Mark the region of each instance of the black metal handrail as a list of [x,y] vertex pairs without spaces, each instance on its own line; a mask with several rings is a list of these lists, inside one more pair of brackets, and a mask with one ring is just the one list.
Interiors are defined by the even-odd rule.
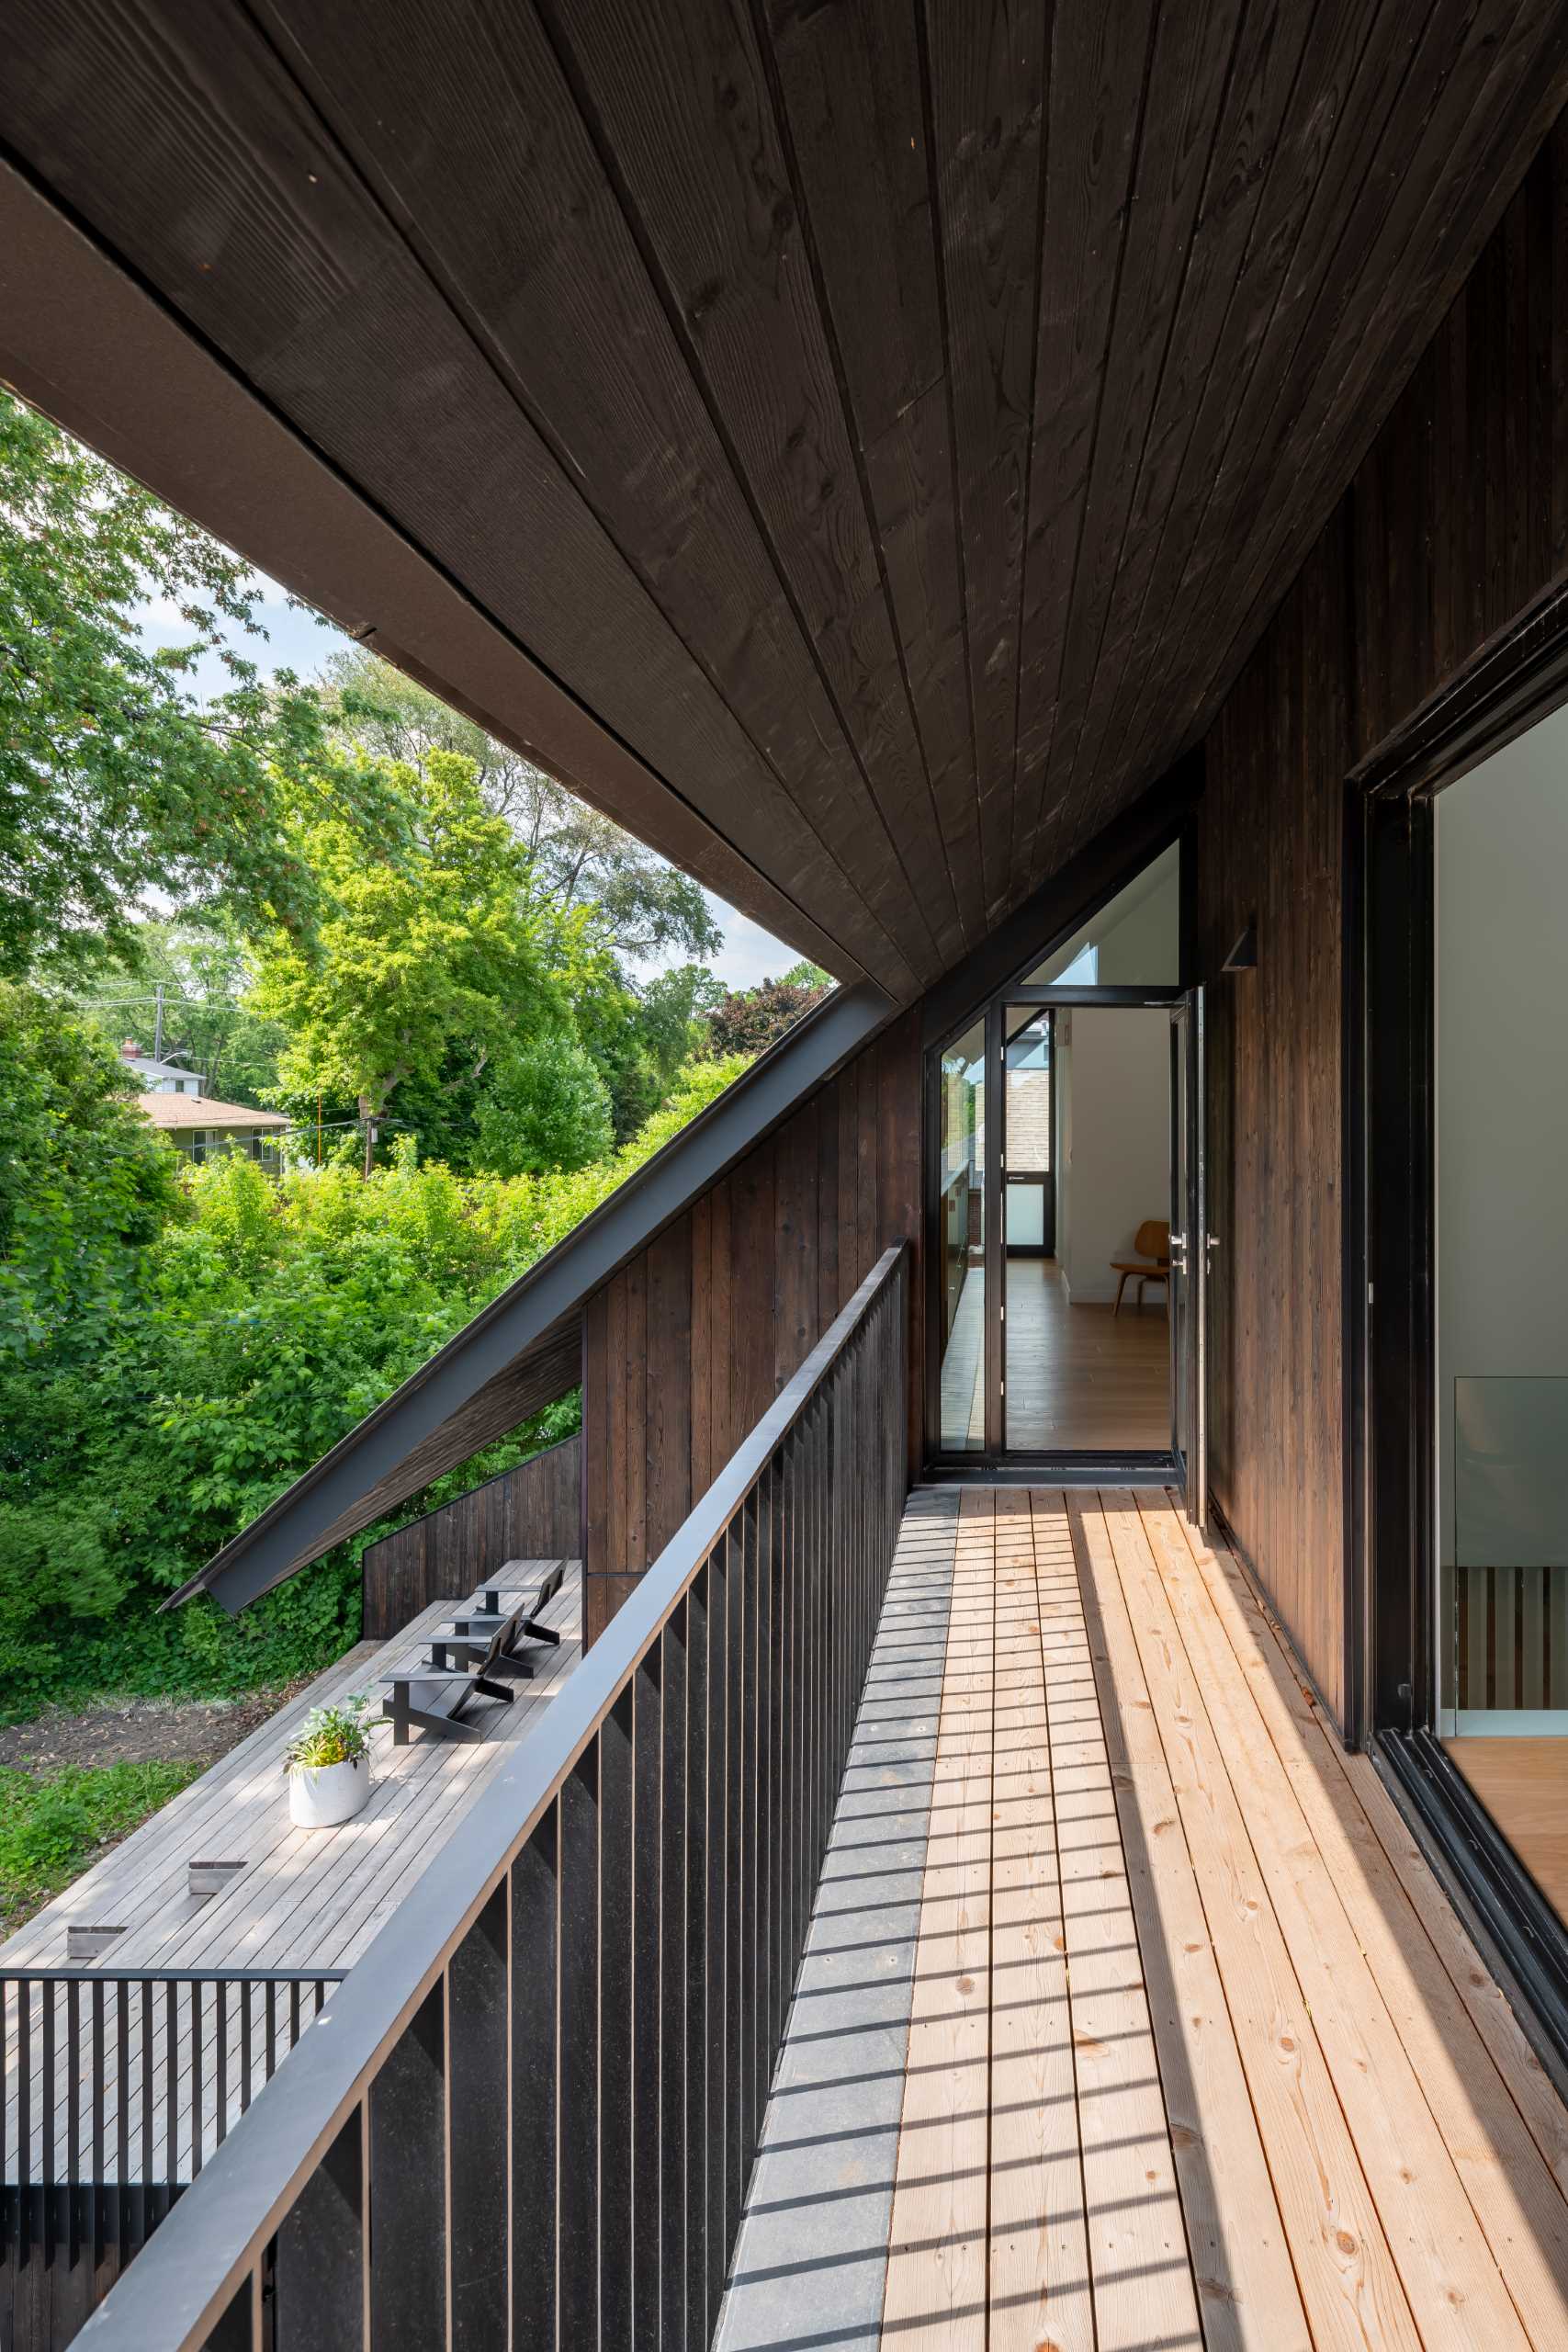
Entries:
[[81,2341],[125,2352],[228,2352],[404,2345],[697,2347],[709,2343],[735,2240],[907,1491],[907,1262],[903,1245],[887,1251],[635,1591],[333,2000],[304,2064],[281,2071],[87,2325]]

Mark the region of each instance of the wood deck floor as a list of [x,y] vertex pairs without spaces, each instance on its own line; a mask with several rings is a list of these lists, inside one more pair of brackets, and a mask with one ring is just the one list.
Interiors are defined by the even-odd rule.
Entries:
[[[1066,2352],[1535,2347],[1568,2346],[1568,2115],[1368,1761],[1341,1752],[1231,1555],[1201,1544],[1167,1496],[973,1491],[914,1496],[889,1605],[897,1623],[874,1666],[718,2341],[724,2349],[825,2344]],[[900,2101],[872,2111],[896,2058]]]
[[[432,1633],[453,1618],[455,1600],[436,1601],[390,1643],[359,1645],[0,1946],[0,1971],[65,1967],[69,1924],[112,1925],[122,1929],[93,1972],[302,1970],[347,1971],[411,1894],[455,1825],[479,1800],[581,1657],[581,1567],[570,1561],[561,1589],[542,1618],[563,1634],[559,1646],[539,1650],[534,1678],[517,1685],[514,1703],[488,1710],[485,1738],[459,1744],[417,1736],[400,1750],[385,1730],[373,1740],[375,1782],[366,1812],[339,1829],[306,1832],[291,1825],[282,1751],[306,1712],[331,1697],[359,1690],[378,1690],[380,1675],[423,1657]],[[188,2011],[180,2008],[171,2077],[162,2003],[153,2009],[156,2104],[148,2126],[156,2177],[190,2177],[193,2132]],[[102,2051],[89,2046],[88,1989],[82,1995],[82,2079],[103,2078],[108,2181],[118,2179],[116,2010],[109,2005]],[[7,1997],[5,2040],[4,2178],[15,2180],[18,2130],[18,2023],[14,1993]],[[187,1893],[188,1864],[194,1860],[241,1860],[246,1866],[222,1893],[202,1899]],[[217,2126],[216,2014],[207,2006],[201,2103],[208,2152]],[[231,2123],[242,2107],[241,2020],[236,2004],[229,2020],[223,2076]],[[264,2080],[265,2041],[259,1996],[253,1996],[248,2036],[253,2093]],[[127,2119],[129,2178],[141,2179],[145,2158],[140,2099]],[[66,2067],[61,2060],[55,2112],[57,2177],[69,2137]],[[33,2098],[30,2178],[43,2174],[45,2117]],[[546,1563],[513,1563],[498,1579],[511,1595]],[[132,2005],[128,2066],[133,2082],[140,2069],[141,2026]],[[164,2163],[170,2080],[176,2086],[174,2166]],[[35,2054],[41,2046],[41,1992],[34,1991],[30,2042]]]

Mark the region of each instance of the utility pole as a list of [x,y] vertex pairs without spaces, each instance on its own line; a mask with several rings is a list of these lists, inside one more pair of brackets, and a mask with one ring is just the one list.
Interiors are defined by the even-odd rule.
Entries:
[[165,983],[161,979],[155,983],[155,1030],[152,1059],[159,1062],[162,1058],[164,1027],[164,1006]]

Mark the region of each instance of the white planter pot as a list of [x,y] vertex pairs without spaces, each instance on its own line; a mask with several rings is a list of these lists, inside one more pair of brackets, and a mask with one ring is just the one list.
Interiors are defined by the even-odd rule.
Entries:
[[342,1825],[361,1813],[368,1800],[371,1783],[370,1760],[368,1756],[322,1766],[292,1768],[288,1773],[291,1819],[295,1825],[310,1828],[324,1828]]

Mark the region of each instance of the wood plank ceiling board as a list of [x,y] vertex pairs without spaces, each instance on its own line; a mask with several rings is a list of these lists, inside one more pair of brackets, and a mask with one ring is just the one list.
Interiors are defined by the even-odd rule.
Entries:
[[861,7],[799,8],[794,0],[768,0],[767,25],[783,122],[807,211],[918,724],[961,922],[971,945],[985,929],[963,594],[958,564],[943,327],[917,28],[908,0],[869,0]]
[[972,7],[928,10],[923,25],[933,178],[937,188],[953,429],[957,470],[959,551],[965,594],[984,895],[989,922],[1009,904],[1012,770],[1018,721],[1019,632],[1040,270],[1042,139],[1047,31],[1036,0],[976,0]]
[[853,751],[914,908],[953,961],[962,936],[836,367],[803,220],[749,10],[737,0],[620,0],[591,9],[549,7],[556,40],[572,66],[580,101],[613,163],[652,275],[682,338],[687,364],[731,444],[803,634],[817,652],[825,696]]
[[[70,229],[47,364],[17,379],[216,529],[264,513],[266,568],[509,734],[708,883],[756,876],[751,910],[908,1002],[968,953],[1201,738],[1568,94],[1568,13],[1555,0],[12,0],[0,155]],[[160,347],[196,355],[226,388],[206,409],[182,393],[179,454],[145,390]],[[121,409],[102,380],[105,272],[142,307]],[[311,467],[365,521],[335,565],[299,481]],[[441,621],[411,628],[409,578]]]
[[1396,12],[1382,0],[1339,0],[1310,11],[1310,32],[1278,149],[1265,175],[1243,259],[1223,322],[1205,356],[1196,410],[1164,514],[1153,507],[1134,545],[1133,563],[1141,580],[1134,608],[1127,584],[1118,588],[1123,617],[1109,628],[1102,699],[1111,712],[1106,741],[1112,759],[1123,754],[1139,680],[1145,676],[1215,481],[1216,453],[1225,449],[1243,398],[1270,337],[1278,305],[1291,300],[1309,209],[1323,185],[1349,200],[1352,162],[1381,94],[1392,96]]
[[[549,38],[530,8],[496,12],[467,0],[443,10],[343,5],[324,13],[301,0],[267,0],[262,11],[286,57],[502,379],[746,732],[755,755],[777,780],[789,776],[821,848],[874,878],[869,895],[878,920],[892,928],[908,920],[909,890],[845,733],[671,320],[662,306]],[[953,937],[939,952],[922,919],[916,930],[920,970],[953,957]]]
[[[1162,17],[1153,64],[1108,382],[1107,413],[1096,446],[1096,474],[1106,485],[1101,506],[1090,505],[1085,545],[1098,554],[1075,601],[1055,749],[1062,771],[1060,828],[1066,836],[1096,827],[1101,748],[1114,706],[1104,673],[1119,615],[1137,607],[1190,434],[1282,128],[1288,118],[1313,14],[1277,0],[1249,0],[1249,6],[1200,12],[1185,22],[1180,45],[1166,38],[1169,17]],[[1119,369],[1126,379],[1120,444],[1109,429],[1111,388]]]
[[1219,701],[1297,570],[1333,502],[1331,484],[1348,482],[1478,252],[1484,234],[1560,107],[1568,47],[1568,15],[1551,0],[1441,0],[1429,10],[1399,10],[1402,22],[1380,78],[1370,167],[1340,183],[1326,173],[1305,232],[1309,253],[1319,262],[1310,299],[1283,304],[1269,333],[1273,367],[1259,370],[1215,486],[1224,520],[1205,522],[1175,596],[1190,616],[1186,634],[1166,630],[1170,661],[1148,667],[1128,739],[1135,760],[1156,729],[1190,739]]
[[1132,175],[1156,19],[1156,0],[1119,0],[1117,6],[1061,11],[1054,27],[1047,125],[1048,169],[1045,187],[1021,628],[1030,654],[1021,672],[1016,757],[1019,782],[1012,849],[1031,865],[1055,723],[1067,621],[1081,541],[1085,500],[1095,450],[1101,385],[1119,281]]

